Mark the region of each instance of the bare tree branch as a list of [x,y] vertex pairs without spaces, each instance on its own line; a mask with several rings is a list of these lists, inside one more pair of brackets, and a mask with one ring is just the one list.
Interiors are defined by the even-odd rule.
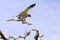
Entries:
[[[9,38],[13,38],[11,39],[16,40],[20,38],[24,38],[24,40],[25,40],[27,36],[29,36],[32,31],[35,31],[36,33],[34,37],[35,40],[39,40],[37,39],[40,38],[40,40],[42,40],[42,37],[45,35],[40,35],[38,30],[34,29],[30,30],[29,32],[25,31],[26,32],[23,37],[22,35],[21,37],[21,35],[16,38],[12,37],[14,36],[9,36]],[[0,29],[0,34],[1,38],[0,39],[7,40],[8,40],[3,34]]]
[[9,38],[13,38],[11,39],[16,40],[20,38],[14,38],[13,36],[9,36]]
[[14,36],[9,36],[9,38],[11,38],[15,40],[19,39],[20,38],[24,38],[24,40],[25,40],[28,35],[29,37],[29,35],[31,31],[28,32],[26,31],[25,30],[26,34],[25,32],[24,36],[19,36],[16,38],[12,37]]
[[0,29],[0,34],[1,38],[0,39],[7,40],[8,40],[3,34],[1,30]]
[[38,37],[40,37],[40,40],[42,40],[42,37],[45,35],[40,35],[38,30],[34,29],[32,29],[32,31],[36,31],[36,33],[34,37],[35,40],[38,40]]
[[37,30],[35,35],[35,37],[34,35],[35,40],[38,40],[39,34],[39,32]]
[[25,30],[26,34],[25,32],[24,36],[19,36],[20,38],[24,38],[24,40],[26,39],[26,37],[30,35],[31,31],[28,32],[26,31]]

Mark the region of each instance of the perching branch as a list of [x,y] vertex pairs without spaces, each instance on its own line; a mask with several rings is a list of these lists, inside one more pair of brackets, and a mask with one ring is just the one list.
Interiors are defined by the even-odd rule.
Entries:
[[24,38],[24,40],[25,40],[27,36],[29,36],[31,31],[28,32],[26,31],[25,30],[26,34],[25,32],[24,36],[19,36],[20,38]]
[[42,37],[45,35],[40,35],[38,30],[34,29],[32,29],[32,31],[36,31],[36,33],[34,37],[35,40],[38,40],[38,37],[40,37],[40,40],[42,40]]
[[25,40],[28,35],[29,37],[29,35],[31,31],[27,32],[26,30],[26,34],[25,32],[24,36],[18,36],[18,38],[14,38],[13,36],[9,36],[9,38],[11,38],[15,40],[19,39],[20,38],[24,38],[24,40]]
[[[36,33],[34,37],[35,40],[39,40],[37,39],[40,38],[40,40],[42,40],[42,37],[45,35],[40,35],[38,30],[34,29],[30,30],[29,32],[25,31],[26,33],[25,32],[24,36],[19,36],[16,38],[12,37],[14,36],[9,36],[9,38],[13,38],[11,39],[16,40],[20,38],[24,38],[24,40],[25,40],[27,36],[29,36],[32,31],[35,31]],[[0,30],[0,34],[1,38],[0,39],[7,40],[8,40],[3,34]]]
[[13,36],[9,36],[9,38],[13,38],[11,39],[16,40],[20,38],[14,38]]
[[1,30],[0,29],[0,34],[1,38],[0,39],[7,40],[8,40],[3,34]]

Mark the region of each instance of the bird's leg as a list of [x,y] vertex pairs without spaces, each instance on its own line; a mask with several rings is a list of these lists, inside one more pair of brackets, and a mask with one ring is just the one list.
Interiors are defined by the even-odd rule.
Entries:
[[26,22],[26,24],[31,25],[33,24]]

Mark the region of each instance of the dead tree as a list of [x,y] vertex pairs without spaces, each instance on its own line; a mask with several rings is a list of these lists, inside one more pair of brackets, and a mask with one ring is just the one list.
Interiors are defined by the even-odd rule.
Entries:
[[25,40],[27,36],[29,36],[32,31],[35,31],[36,33],[34,37],[35,40],[39,40],[38,39],[40,36],[40,40],[42,40],[42,37],[45,35],[40,35],[38,30],[34,29],[30,30],[29,32],[25,31],[26,32],[23,37],[22,35],[21,37],[21,35],[16,38],[12,37],[14,36],[9,36],[9,38],[13,38],[11,39],[16,40],[20,38],[24,38],[24,40]]
[[0,39],[7,40],[8,40],[3,34],[0,29],[0,34],[1,38]]

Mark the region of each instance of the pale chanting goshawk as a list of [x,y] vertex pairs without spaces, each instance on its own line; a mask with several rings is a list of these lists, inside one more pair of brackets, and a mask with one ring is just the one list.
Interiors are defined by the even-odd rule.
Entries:
[[36,4],[37,3],[35,3],[31,5],[27,8],[21,12],[16,16],[18,18],[14,19],[10,19],[6,21],[21,21],[23,25],[24,24],[33,25],[30,23],[26,22],[26,18],[29,17],[31,17],[31,15],[27,13],[29,10],[33,8]]

